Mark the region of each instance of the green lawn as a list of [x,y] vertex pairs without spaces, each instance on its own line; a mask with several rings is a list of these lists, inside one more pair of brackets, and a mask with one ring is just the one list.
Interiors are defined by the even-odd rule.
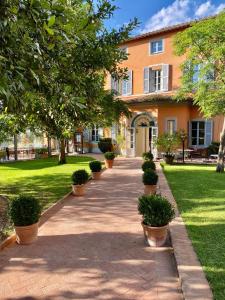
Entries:
[[57,165],[57,157],[27,161],[19,161],[17,162],[0,164],[0,193],[9,197],[12,197],[21,193],[27,194],[31,194],[40,199],[43,208],[45,209],[58,200],[71,190],[71,176],[73,172],[78,169],[86,169],[90,174],[90,170],[88,164],[94,158],[79,156],[81,157],[68,157],[67,160],[68,163],[64,165]]
[[170,166],[165,164],[164,171],[167,178],[183,218],[187,227],[188,233],[206,274],[208,280],[212,288],[215,300],[225,300],[225,174],[219,174],[215,172],[215,167],[211,166],[187,165],[188,166],[176,165]]

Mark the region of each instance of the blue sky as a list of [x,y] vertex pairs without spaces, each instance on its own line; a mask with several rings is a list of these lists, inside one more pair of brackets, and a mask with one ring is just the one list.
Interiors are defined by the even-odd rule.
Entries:
[[217,0],[171,0],[173,1],[165,0],[116,0],[112,2],[119,8],[115,13],[112,19],[107,22],[107,27],[112,28],[117,28],[136,16],[141,23],[139,27],[135,30],[134,34],[138,34],[143,33],[164,27],[187,21],[194,19],[197,19],[216,14],[225,8],[225,1]]

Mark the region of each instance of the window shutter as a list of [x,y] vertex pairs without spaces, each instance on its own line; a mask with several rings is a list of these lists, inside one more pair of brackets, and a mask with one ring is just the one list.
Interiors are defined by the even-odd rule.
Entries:
[[116,141],[116,124],[113,124],[111,128],[111,137],[113,141]]
[[207,120],[206,122],[205,120],[205,146],[207,146],[207,147],[211,144],[212,140],[212,129],[213,125],[211,120]]
[[123,78],[122,83],[122,95],[127,95],[127,80],[124,80]]
[[144,93],[149,93],[150,87],[150,71],[149,67],[145,67],[144,70]]
[[99,139],[103,137],[103,128],[98,128]]
[[118,81],[116,80],[111,76],[111,88],[113,91],[117,91],[118,93]]
[[188,141],[189,147],[192,147],[192,125],[191,121],[188,121]]
[[131,70],[128,71],[128,76],[129,78],[127,82],[127,93],[125,94],[129,95],[133,95],[132,94],[133,85],[132,87],[133,80],[133,71]]
[[83,140],[84,142],[88,142],[90,140],[91,134],[89,131],[89,129],[85,129],[83,132]]
[[155,80],[155,75],[154,75],[155,73],[150,67],[149,72],[149,79],[150,77],[149,83],[150,87],[149,85],[149,92],[155,92],[155,84],[154,86]]
[[169,65],[167,64],[163,64],[162,67],[162,90],[164,91],[168,91],[169,87]]

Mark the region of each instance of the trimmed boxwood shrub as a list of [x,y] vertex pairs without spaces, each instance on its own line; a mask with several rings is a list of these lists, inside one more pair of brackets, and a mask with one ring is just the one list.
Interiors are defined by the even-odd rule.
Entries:
[[72,181],[74,185],[80,185],[84,184],[88,181],[89,177],[89,175],[86,170],[79,170],[75,171],[72,175]]
[[104,153],[112,151],[113,147],[112,143],[112,139],[110,138],[101,138],[99,142],[98,141],[98,146],[101,152]]
[[142,158],[146,161],[150,161],[148,160],[152,161],[154,157],[152,153],[150,152],[145,152],[142,154]]
[[158,176],[155,171],[151,169],[148,169],[143,173],[142,180],[145,186],[146,185],[156,185],[158,181]]
[[31,225],[37,223],[40,217],[41,213],[41,208],[39,200],[31,196],[25,195],[19,195],[19,196],[15,198],[10,202],[9,209],[9,214],[11,219],[15,226],[26,226]]
[[107,160],[111,160],[115,159],[115,155],[116,156],[113,152],[106,152],[104,155],[105,159]]
[[142,215],[143,219],[143,223],[146,225],[154,227],[159,227],[167,225],[175,216],[175,212],[174,209],[168,200],[160,195],[150,195],[148,196],[143,196],[138,199],[139,203],[138,204],[138,210],[141,215]]
[[142,165],[142,169],[144,172],[148,169],[156,170],[156,166],[154,162],[149,160],[147,161],[145,161]]
[[102,168],[102,165],[100,161],[94,160],[96,161],[91,161],[89,164],[89,166],[92,172],[100,172]]

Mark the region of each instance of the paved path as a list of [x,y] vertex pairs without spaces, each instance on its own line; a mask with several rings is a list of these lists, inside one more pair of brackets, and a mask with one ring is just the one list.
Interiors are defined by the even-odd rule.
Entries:
[[118,159],[114,169],[105,171],[101,181],[89,183],[86,197],[78,198],[70,196],[62,208],[47,221],[40,229],[39,239],[35,244],[28,246],[15,246],[0,253],[0,300],[32,300],[36,299],[55,300],[61,299],[120,300],[179,300],[183,299],[179,291],[179,285],[173,256],[171,248],[154,249],[145,246],[143,239],[143,234],[140,222],[140,217],[137,212],[137,197],[142,193],[141,174],[140,168],[141,160],[127,159]]

